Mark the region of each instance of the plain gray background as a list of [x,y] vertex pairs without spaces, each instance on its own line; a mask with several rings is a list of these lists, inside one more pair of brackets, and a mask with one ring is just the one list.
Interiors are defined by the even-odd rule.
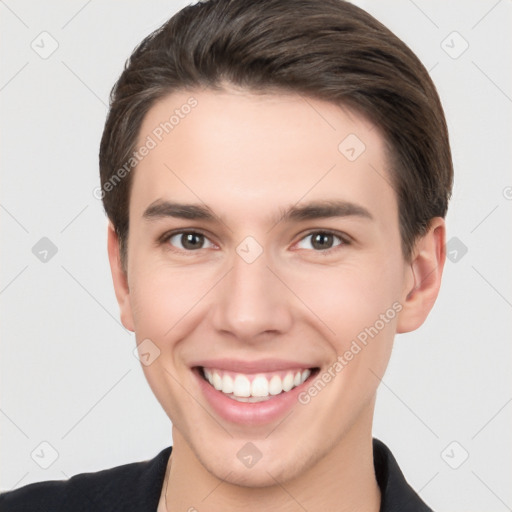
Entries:
[[[92,194],[99,184],[97,154],[111,88],[135,45],[189,1],[28,1],[0,0],[1,31],[0,121],[2,134],[0,215],[2,256],[0,277],[1,337],[1,399],[0,406],[1,450],[0,489],[7,490],[40,480],[62,479],[77,473],[148,459],[172,443],[170,422],[151,392],[134,353],[135,337],[121,326],[106,254],[106,219],[100,202]],[[397,337],[392,360],[379,392],[374,434],[389,445],[414,489],[437,511],[512,510],[512,446],[511,271],[510,267],[512,203],[511,149],[512,94],[511,50],[512,0],[451,1],[403,0],[355,1],[389,27],[418,54],[438,87],[449,123],[456,180],[448,218],[448,256],[440,298],[426,323],[419,331]],[[43,237],[48,238],[58,251],[54,254]]]

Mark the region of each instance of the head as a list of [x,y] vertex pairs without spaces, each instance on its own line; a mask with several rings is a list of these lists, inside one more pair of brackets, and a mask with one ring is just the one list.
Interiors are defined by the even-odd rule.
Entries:
[[[211,0],[186,7],[143,41],[134,51],[111,94],[111,104],[100,147],[101,196],[109,219],[109,256],[123,324],[157,356],[143,368],[149,383],[187,448],[206,469],[221,478],[230,468],[233,482],[267,486],[271,474],[280,481],[292,478],[325,457],[344,440],[370,433],[376,388],[386,368],[395,334],[416,329],[426,318],[437,296],[444,260],[444,223],[453,175],[446,123],[439,98],[427,71],[410,49],[385,27],[361,9],[340,0]],[[246,422],[223,414],[204,394],[203,366],[240,365],[240,372],[250,374],[286,362],[314,372],[296,395],[288,417],[253,415],[246,404]],[[248,470],[236,455],[250,441],[258,448],[263,463]]]

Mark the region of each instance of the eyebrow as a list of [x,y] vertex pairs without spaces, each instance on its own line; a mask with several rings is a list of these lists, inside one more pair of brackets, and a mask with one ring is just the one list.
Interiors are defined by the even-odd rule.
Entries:
[[[277,223],[283,221],[303,221],[339,217],[358,217],[373,220],[372,214],[365,208],[361,206],[350,202],[339,200],[321,200],[319,201],[313,201],[300,206],[293,205],[285,209],[279,209],[279,214],[273,220]],[[212,210],[203,204],[181,203],[158,199],[148,206],[143,214],[143,218],[150,220],[155,220],[170,217],[191,220],[201,220],[211,222],[215,222],[219,220]]]

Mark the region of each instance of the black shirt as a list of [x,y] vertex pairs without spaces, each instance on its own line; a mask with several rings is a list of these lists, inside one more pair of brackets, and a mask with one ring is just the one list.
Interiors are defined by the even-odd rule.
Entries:
[[[47,481],[29,484],[18,489],[0,494],[0,512],[128,512],[156,512],[163,484],[168,459],[173,447],[166,447],[154,458],[148,461],[128,464],[97,472],[78,474],[65,481]],[[433,512],[408,484],[391,452],[381,441],[374,439],[373,443],[375,472],[377,481],[381,491],[381,503],[380,512]]]

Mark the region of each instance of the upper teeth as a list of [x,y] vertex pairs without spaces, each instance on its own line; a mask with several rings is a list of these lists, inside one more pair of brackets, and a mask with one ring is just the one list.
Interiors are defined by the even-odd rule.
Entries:
[[204,374],[212,386],[226,394],[231,394],[237,397],[266,397],[270,395],[277,395],[283,391],[287,392],[293,388],[301,384],[310,376],[311,372],[309,369],[297,370],[292,370],[284,372],[276,372],[269,374],[259,374],[249,375],[224,371],[210,368],[203,368]]

